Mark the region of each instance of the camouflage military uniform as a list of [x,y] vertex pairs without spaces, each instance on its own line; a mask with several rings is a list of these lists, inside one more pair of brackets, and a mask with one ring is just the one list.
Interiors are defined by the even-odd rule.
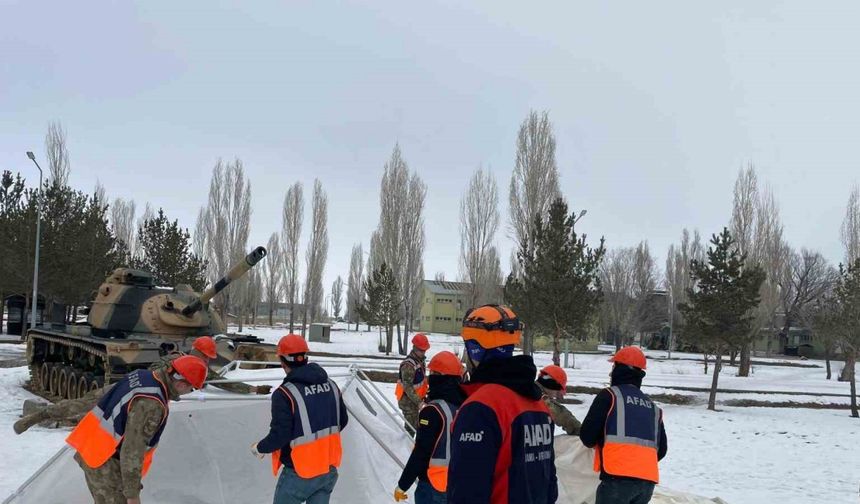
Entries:
[[57,422],[63,424],[74,425],[81,420],[85,414],[93,408],[101,397],[111,387],[109,386],[89,392],[81,398],[70,400],[63,400],[54,404],[48,404],[43,408],[20,419],[14,424],[13,428],[16,433],[20,434],[36,424],[44,422]]
[[559,426],[569,435],[578,435],[581,427],[581,422],[577,420],[575,416],[562,404],[546,395],[544,395],[543,400],[549,410],[554,423]]
[[[422,400],[417,394],[412,384],[416,373],[416,368],[409,364],[409,361],[403,361],[406,363],[400,367],[400,379],[403,386],[403,394],[399,400],[398,405],[406,421],[406,425],[411,425],[413,429],[417,428],[419,411]],[[409,355],[419,362],[423,363],[424,359],[419,357],[413,353]]]
[[[93,497],[95,504],[125,504],[127,499],[139,497],[141,487],[141,476],[144,455],[148,448],[149,441],[158,430],[162,421],[163,409],[160,403],[154,400],[133,400],[128,416],[124,435],[119,452],[98,468],[90,468],[81,459],[79,455],[75,455],[76,460],[83,470],[88,488]],[[156,371],[162,381],[168,385],[169,400],[178,400],[179,396],[170,380],[163,371]]]

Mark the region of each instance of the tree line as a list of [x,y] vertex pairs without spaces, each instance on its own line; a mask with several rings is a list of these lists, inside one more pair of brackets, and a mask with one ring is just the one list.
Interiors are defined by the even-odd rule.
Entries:
[[[103,187],[99,185],[90,193],[69,187],[71,166],[66,133],[60,123],[51,123],[46,134],[44,154],[48,175],[41,185],[31,184],[20,174],[5,170],[0,175],[0,246],[0,300],[12,294],[22,294],[30,303],[36,241],[36,220],[40,219],[39,295],[46,300],[46,319],[51,318],[54,305],[66,307],[58,321],[75,321],[78,307],[86,305],[99,285],[113,269],[124,265],[151,271],[159,285],[189,284],[198,289],[205,283],[205,260],[193,253],[189,232],[167,217],[161,208],[154,214],[150,208],[140,221],[134,221],[134,205],[119,199],[109,204]],[[6,307],[1,304],[0,315]]]

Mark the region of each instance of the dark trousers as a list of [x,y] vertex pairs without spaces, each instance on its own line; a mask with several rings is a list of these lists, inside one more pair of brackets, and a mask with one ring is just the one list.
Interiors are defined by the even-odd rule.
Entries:
[[419,480],[414,496],[416,504],[446,504],[447,500],[447,494],[437,491],[430,483]]
[[642,480],[604,477],[597,489],[596,500],[595,504],[649,504],[655,487],[654,483]]

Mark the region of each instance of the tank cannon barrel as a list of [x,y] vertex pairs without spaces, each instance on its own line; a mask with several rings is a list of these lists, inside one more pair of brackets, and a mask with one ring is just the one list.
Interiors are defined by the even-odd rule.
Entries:
[[216,295],[231,283],[244,275],[261,260],[268,254],[264,247],[260,246],[254,249],[241,260],[231,268],[229,272],[203,293],[197,300],[183,308],[182,315],[189,317],[198,311]]

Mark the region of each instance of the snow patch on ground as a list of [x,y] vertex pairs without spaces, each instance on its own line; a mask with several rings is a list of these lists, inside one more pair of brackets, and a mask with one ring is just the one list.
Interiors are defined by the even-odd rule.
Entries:
[[0,476],[0,498],[4,498],[14,491],[63,446],[64,440],[68,433],[68,429],[46,429],[36,426],[23,435],[15,436],[11,425],[19,418],[24,400],[38,398],[21,387],[29,378],[29,371],[25,366],[16,368],[0,369],[0,434]]

